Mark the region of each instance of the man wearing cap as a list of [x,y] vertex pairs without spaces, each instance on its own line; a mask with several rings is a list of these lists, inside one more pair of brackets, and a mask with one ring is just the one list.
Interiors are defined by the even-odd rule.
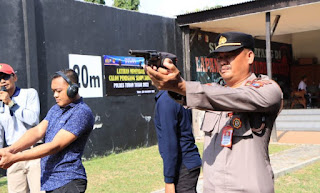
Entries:
[[[213,192],[217,193],[224,192],[269,193],[274,191],[273,173],[271,168],[268,150],[269,141],[274,121],[281,109],[283,94],[278,84],[271,80],[266,76],[262,75],[258,77],[249,70],[254,60],[254,40],[251,35],[238,32],[227,32],[218,35],[216,42],[216,48],[209,56],[214,57],[218,66],[220,75],[224,80],[227,86],[222,86],[214,83],[209,85],[203,85],[198,82],[194,82],[186,81],[181,78],[179,70],[173,65],[169,59],[164,60],[164,65],[169,69],[159,68],[160,69],[146,67],[147,72],[153,83],[158,89],[169,90],[171,94],[176,100],[183,101],[188,107],[206,110],[206,112],[202,128],[205,134],[203,158],[204,192]],[[180,98],[175,93],[179,93]]]
[[[8,64],[0,63],[0,89],[1,87],[0,96],[0,131],[0,146],[3,147],[5,142],[9,146],[16,142],[27,130],[39,123],[40,104],[37,91],[32,88],[26,89],[22,89],[16,86],[17,76],[15,73],[13,68]],[[8,191],[10,193],[25,193],[30,192],[35,193],[40,192],[40,159],[35,159],[33,160],[25,161],[13,164],[7,171]]]

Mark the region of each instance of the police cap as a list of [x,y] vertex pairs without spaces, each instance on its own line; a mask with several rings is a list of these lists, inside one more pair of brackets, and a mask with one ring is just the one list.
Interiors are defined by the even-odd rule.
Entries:
[[226,32],[218,35],[215,41],[215,46],[216,44],[215,50],[208,55],[208,57],[213,57],[216,53],[223,52],[230,52],[240,48],[245,48],[253,50],[254,48],[254,40],[252,36],[251,35],[239,32]]

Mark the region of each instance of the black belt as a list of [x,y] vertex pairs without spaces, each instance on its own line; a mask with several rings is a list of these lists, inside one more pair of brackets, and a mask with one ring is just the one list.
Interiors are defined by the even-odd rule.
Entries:
[[212,132],[205,132],[204,130],[204,135],[207,136],[211,137],[212,136]]

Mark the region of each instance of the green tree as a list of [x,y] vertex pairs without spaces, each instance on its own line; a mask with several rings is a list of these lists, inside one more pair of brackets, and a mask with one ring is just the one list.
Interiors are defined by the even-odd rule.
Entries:
[[220,5],[217,5],[213,7],[211,8],[222,8],[224,6]]
[[133,10],[137,11],[139,10],[140,0],[113,0],[113,6],[116,7],[128,10]]
[[98,4],[105,4],[105,0],[85,0],[83,1],[95,3]]

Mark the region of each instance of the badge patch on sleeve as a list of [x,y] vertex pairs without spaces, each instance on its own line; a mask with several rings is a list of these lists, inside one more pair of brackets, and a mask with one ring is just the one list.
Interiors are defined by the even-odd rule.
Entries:
[[245,85],[246,86],[250,86],[255,88],[259,88],[265,85],[270,84],[271,84],[271,81],[269,80],[264,80],[256,79],[252,81],[247,81]]

